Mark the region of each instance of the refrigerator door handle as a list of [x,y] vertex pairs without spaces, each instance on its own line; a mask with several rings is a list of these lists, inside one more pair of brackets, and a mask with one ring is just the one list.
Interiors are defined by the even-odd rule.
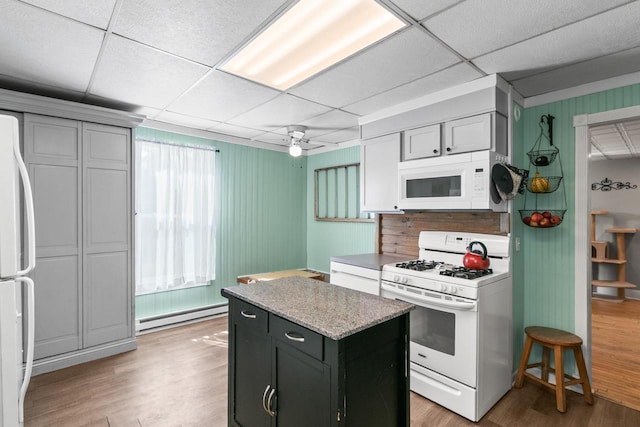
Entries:
[[25,269],[17,272],[18,276],[27,275],[35,266],[35,230],[34,209],[31,185],[25,164],[20,154],[19,139],[15,137],[14,142],[14,156],[22,179],[25,198],[24,196],[26,215],[26,221],[28,245],[28,263]]
[[18,277],[13,280],[20,282],[24,282],[26,286],[26,305],[27,313],[26,326],[27,336],[25,342],[27,352],[26,357],[25,370],[23,383],[20,389],[19,400],[19,417],[20,423],[24,423],[24,403],[32,372],[34,356],[34,348],[35,318],[34,314],[35,310],[34,297],[34,283],[32,279],[28,277]]

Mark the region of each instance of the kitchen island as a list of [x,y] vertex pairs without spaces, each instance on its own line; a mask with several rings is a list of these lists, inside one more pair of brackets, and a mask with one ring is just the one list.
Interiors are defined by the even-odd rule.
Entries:
[[288,277],[267,282],[224,288],[221,294],[229,299],[229,356],[228,415],[229,425],[236,426],[276,425],[281,426],[409,426],[409,382],[408,373],[409,315],[412,305],[330,285],[316,280],[298,277]]

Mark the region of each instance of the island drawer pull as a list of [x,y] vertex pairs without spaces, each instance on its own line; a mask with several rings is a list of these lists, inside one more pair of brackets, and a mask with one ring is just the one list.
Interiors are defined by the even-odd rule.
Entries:
[[305,340],[304,336],[298,333],[294,332],[288,332],[284,334],[287,339],[298,342],[305,342]]
[[254,319],[258,316],[256,314],[243,310],[242,309],[241,314],[242,316],[246,318]]

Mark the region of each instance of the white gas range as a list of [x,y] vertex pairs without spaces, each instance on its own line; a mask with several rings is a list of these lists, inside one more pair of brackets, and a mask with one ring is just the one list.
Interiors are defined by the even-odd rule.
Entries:
[[[383,266],[381,277],[381,296],[407,301],[418,306],[410,315],[410,358],[411,390],[473,421],[478,421],[511,387],[513,350],[512,325],[512,284],[510,268],[510,238],[506,236],[454,232],[422,231],[419,238],[419,259]],[[469,270],[462,267],[462,259],[470,242],[482,242],[486,247],[491,267],[486,270]]]

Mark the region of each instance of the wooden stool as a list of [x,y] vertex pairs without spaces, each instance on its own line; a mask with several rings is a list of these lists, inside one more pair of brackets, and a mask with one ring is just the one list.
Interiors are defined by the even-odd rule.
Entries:
[[[581,384],[586,402],[590,405],[593,404],[593,397],[581,348],[582,339],[576,335],[562,330],[552,328],[536,326],[525,327],[526,338],[524,347],[516,378],[515,387],[519,389],[523,385],[525,376],[556,391],[557,410],[564,413],[566,409],[566,400],[565,387],[575,384]],[[579,379],[564,373],[564,350],[573,349],[579,375]],[[543,346],[542,362],[527,364],[534,342]],[[554,351],[555,367],[555,385],[548,382],[549,370],[550,349]],[[528,368],[541,366],[541,379],[526,371]],[[565,376],[570,381],[564,381]]]

